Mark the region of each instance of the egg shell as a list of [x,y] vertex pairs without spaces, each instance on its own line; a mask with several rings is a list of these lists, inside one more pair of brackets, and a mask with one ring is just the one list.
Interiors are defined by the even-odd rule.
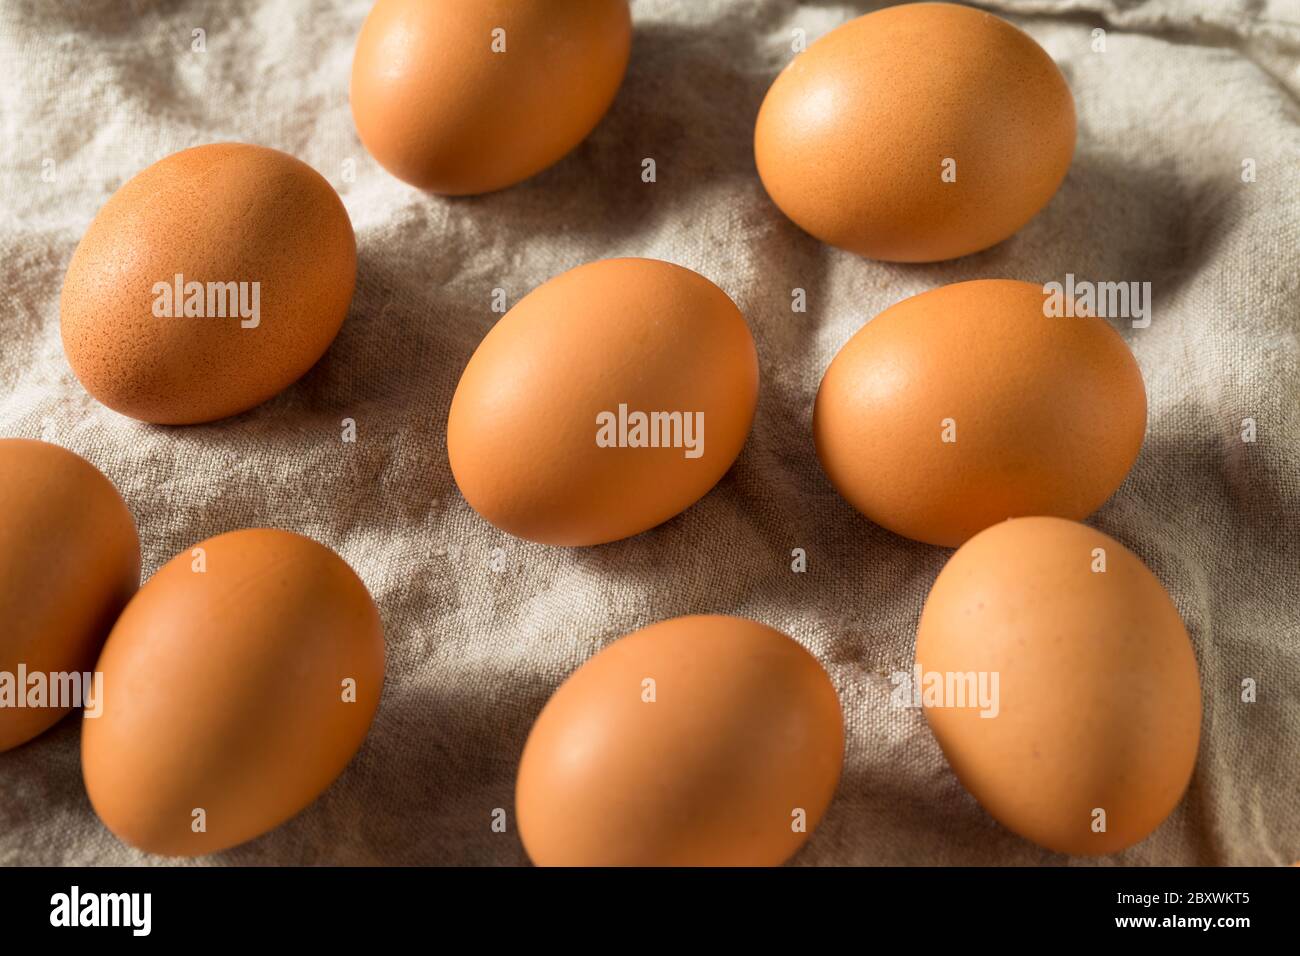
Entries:
[[529,856],[537,865],[778,865],[792,856],[814,829],[832,799],[840,775],[844,744],[842,715],[834,687],[816,659],[791,638],[760,623],[728,616],[690,616],[663,621],[615,641],[574,672],[554,694],[531,729],[520,764],[515,792],[519,831]]
[[823,469],[837,489],[859,512],[898,534],[928,543],[954,547],[986,527],[1012,516],[1048,515],[1080,520],[1095,510],[1120,486],[1140,451],[1146,424],[1146,397],[1140,369],[1119,333],[1098,317],[1047,317],[1042,286],[1011,280],[978,280],[948,285],[908,298],[883,311],[854,335],[833,360],[821,383],[814,408],[814,438]]
[[[104,686],[103,714],[83,721],[82,760],[85,783],[93,807],[106,826],[124,842],[148,852],[172,857],[215,853],[263,834],[306,808],[340,774],[364,740],[381,696],[385,650],[379,614],[363,583],[336,553],[307,538],[280,530],[254,529],[221,534],[175,556],[142,587],[113,629],[98,663]],[[202,809],[206,831],[194,832],[195,811]],[[354,682],[354,700],[347,700],[348,680]]]
[[0,707],[0,752],[32,740],[67,714],[71,707],[29,706],[31,685],[18,685],[20,664],[30,676],[41,675],[48,688],[54,676],[90,673],[109,630],[140,582],[140,544],[130,511],[110,481],[95,467],[75,453],[45,442],[22,439],[0,439],[0,674],[9,675],[15,699]]
[[1057,191],[1071,163],[1076,137],[1076,110],[1066,81],[1048,54],[1025,33],[989,13],[954,4],[922,3],[894,6],[859,17],[826,34],[793,59],[771,86],[758,113],[754,145],[758,172],[770,197],[791,220],[815,237],[868,258],[908,262],[936,261],[973,253],[1008,238],[1033,217]]
[[[971,539],[947,562],[926,599],[917,632],[916,663],[924,674],[998,674],[995,716],[982,718],[980,708],[952,706],[925,706],[926,719],[958,779],[992,816],[1011,830],[1051,850],[1072,855],[1112,854],[1145,839],[1173,811],[1187,789],[1197,756],[1202,710],[1197,662],[1184,625],[1164,588],[1138,557],[1109,536],[1081,524],[1053,517],[1031,517],[1001,522]],[[1095,829],[1099,810],[1104,811],[1104,833]]]
[[[747,438],[757,402],[758,368],[756,349],[742,315],[723,291],[696,272],[666,262],[635,258],[605,260],[581,266],[546,282],[519,301],[486,336],[463,372],[450,408],[446,435],[451,469],[465,500],[489,522],[517,537],[555,545],[592,545],[625,538],[665,522],[704,496],[731,466]],[[681,446],[631,447],[632,430],[613,447],[599,445],[603,416],[620,416],[620,404],[627,413],[682,412]],[[697,457],[687,457],[685,425],[703,415],[703,445]]]
[[[138,420],[163,424],[190,424],[218,419],[250,409],[285,389],[315,364],[332,342],[346,316],[353,293],[356,269],[355,239],[347,213],[333,188],[312,168],[283,152],[251,145],[224,143],[186,149],[150,166],[124,184],[98,212],[75,251],[64,282],[60,306],[62,340],[69,364],[88,392],[108,407]],[[245,319],[227,304],[223,318],[221,298],[241,290],[247,313],[257,313]],[[193,282],[203,285],[202,297],[193,300],[184,285]],[[161,288],[175,286],[181,275],[184,302]],[[203,315],[184,315],[186,302],[201,303]]]
[[378,0],[367,18],[357,42],[351,77],[351,107],[358,134],[370,154],[393,175],[417,187],[438,193],[458,195],[483,193],[513,185],[552,165],[580,143],[607,112],[623,79],[630,53],[631,25],[627,0]]

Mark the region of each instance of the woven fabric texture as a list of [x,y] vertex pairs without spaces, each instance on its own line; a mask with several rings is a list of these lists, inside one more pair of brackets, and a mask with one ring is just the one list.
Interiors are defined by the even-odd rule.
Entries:
[[[814,651],[839,689],[847,726],[846,765],[836,801],[795,864],[1279,864],[1300,858],[1300,1],[1288,0],[1001,0],[983,5],[1025,28],[1063,68],[1077,102],[1080,135],[1072,169],[1055,199],[1015,237],[977,256],[925,266],[871,262],[820,244],[786,220],[765,195],[753,167],[752,134],[757,107],[801,28],[811,40],[875,5],[777,0],[635,0],[631,68],[609,115],[572,155],[527,183],[489,196],[451,200],[422,194],[386,174],[360,147],[347,102],[351,57],[367,1],[5,0],[0,19],[0,434],[47,439],[87,456],[121,489],[141,529],[146,576],[197,540],[234,528],[275,525],[308,534],[338,551],[360,574],[379,603],[387,635],[387,677],[381,708],[363,750],[319,801],[273,833],[198,864],[519,864],[527,861],[513,824],[513,774],[532,719],[565,675],[617,637],[661,618],[709,611],[749,616],[785,631]],[[1101,861],[1071,860],[1031,845],[996,824],[955,780],[919,711],[890,707],[890,673],[909,668],[920,606],[950,552],[897,538],[857,515],[823,477],[812,446],[810,410],[823,370],[855,330],[894,301],[942,284],[985,276],[1059,282],[1065,276],[1153,283],[1151,327],[1122,329],[1144,372],[1151,406],[1145,447],[1127,482],[1090,521],[1140,554],[1169,590],[1191,634],[1202,672],[1205,714],[1199,763],[1187,799],[1152,837]],[[494,320],[493,289],[513,303],[544,280],[588,260],[629,255],[663,258],[698,270],[729,293],[749,320],[761,358],[761,394],[752,436],[720,486],[681,516],[635,539],[571,551],[513,540],[472,513],[452,482],[444,440],[447,411],[460,371]],[[173,428],[135,423],[95,403],[74,379],[59,342],[59,290],[74,247],[97,210],[133,173],[183,147],[231,139],[280,148],[313,165],[340,191],[357,233],[360,272],[349,318],[327,356],[299,382],[259,409],[213,425]],[[0,758],[0,864],[159,864],[118,842],[96,819],[82,786],[77,717]],[[511,811],[507,833],[492,831],[494,808]],[[807,573],[791,573],[793,548],[807,550]],[[643,158],[656,159],[657,183],[641,181]],[[807,312],[791,311],[792,289],[806,289]],[[341,442],[342,419],[356,420],[357,442]],[[1243,679],[1257,681],[1258,701],[1241,702]],[[1256,422],[1256,441],[1240,438],[1246,418]],[[206,52],[194,51],[193,30],[205,30]]]

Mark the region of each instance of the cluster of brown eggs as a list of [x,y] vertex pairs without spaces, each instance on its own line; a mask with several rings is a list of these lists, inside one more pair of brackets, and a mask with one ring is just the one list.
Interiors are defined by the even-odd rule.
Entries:
[[[865,326],[829,365],[816,399],[812,433],[826,475],[857,511],[904,537],[958,549],[934,585],[918,626],[914,695],[958,777],[996,819],[1047,848],[1074,854],[1112,853],[1149,835],[1179,802],[1193,772],[1202,707],[1195,656],[1175,606],[1143,562],[1114,540],[1079,523],[1119,487],[1140,451],[1147,416],[1142,376],[1124,341],[1102,317],[1049,318],[1041,286],[995,278],[950,285],[901,301]],[[242,530],[202,542],[165,565],[138,593],[139,545],[126,505],[93,466],[40,442],[0,441],[0,606],[11,625],[0,658],[35,670],[103,673],[102,709],[83,729],[83,767],[92,803],[108,827],[129,843],[160,854],[211,853],[263,833],[305,807],[338,775],[364,739],[383,689],[383,639],[377,610],[357,576],[328,548],[284,531]],[[488,521],[521,539],[582,547],[627,538],[673,518],[709,492],[740,454],[756,412],[760,361],[744,317],[720,287],[689,269],[649,259],[611,259],[580,266],[534,289],[489,332],[463,372],[446,424],[450,467],[466,500]],[[845,743],[840,705],[828,675],[794,640],[763,625],[727,616],[663,621],[606,647],[558,689],[528,737],[517,780],[518,828],[537,863],[781,863],[797,850],[827,809],[838,782]],[[800,53],[773,83],[755,123],[755,160],[764,188],[784,213],[813,236],[871,259],[930,262],[978,251],[1011,236],[1046,204],[1067,174],[1076,138],[1073,102],[1060,70],[1030,38],[997,17],[947,3],[895,7],[851,21]],[[356,241],[344,205],[321,175],[292,157],[263,147],[217,143],[168,156],[123,185],[93,221],[69,266],[61,303],[63,344],[76,377],[106,406],[147,423],[210,422],[252,408],[287,387],[324,355],[347,314],[357,273]],[[352,70],[352,110],[364,145],[393,175],[434,193],[469,194],[505,188],[553,164],[587,136],[613,102],[628,61],[632,28],[624,0],[444,4],[379,0],[362,30]],[[0,750],[36,736],[69,708],[0,712]],[[11,558],[36,542],[43,559],[27,567]]]

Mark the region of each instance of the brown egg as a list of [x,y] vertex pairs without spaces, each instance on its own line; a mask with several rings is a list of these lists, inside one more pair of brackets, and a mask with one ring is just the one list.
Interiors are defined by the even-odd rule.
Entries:
[[861,513],[898,534],[932,544],[956,546],[984,528],[1011,516],[1048,515],[1079,519],[1093,512],[1119,487],[1138,455],[1145,430],[1146,398],[1139,367],[1120,335],[1099,317],[1046,317],[1042,286],[1010,280],[979,280],[948,285],[901,301],[878,315],[851,338],[828,368],[817,395],[814,414],[814,438],[823,469],[841,494]]
[[1113,539],[1087,526],[1057,518],[1035,517],[1002,522],[977,535],[955,553],[936,580],[923,609],[915,644],[926,717],[956,776],[989,813],[1009,829],[1053,851],[1075,855],[1112,854],[1145,838],[1172,812],[1188,786],[1197,755],[1201,717],[1201,693],[1195,656],[1177,611],[1158,580],[1137,557]]
[[756,406],[758,375],[756,350],[743,317],[724,292],[700,275],[676,265],[649,259],[613,259],[583,265],[546,282],[516,304],[485,337],[462,375],[450,408],[447,437],[450,466],[464,498],[489,522],[518,537],[556,545],[593,545],[632,536],[670,519],[706,494],[730,467],[747,437]]
[[844,744],[842,715],[834,687],[814,657],[786,635],[753,621],[725,616],[690,616],[663,621],[615,641],[573,673],[554,694],[537,719],[525,745],[515,790],[519,831],[531,860],[543,866],[778,865],[793,855],[816,826],[830,802],[839,780]]
[[422,0],[379,0],[370,12],[359,37],[352,68],[351,103],[357,130],[367,150],[393,175],[424,190],[456,195],[483,193],[509,186],[548,168],[580,143],[609,109],[624,75],[630,52],[631,26],[627,0],[480,0],[449,2]]
[[1046,52],[1025,33],[989,13],[954,4],[918,3],[890,7],[852,20],[818,40],[792,60],[772,85],[759,112],[755,133],[755,156],[760,177],[771,198],[797,225],[821,240],[869,258],[909,262],[943,260],[976,252],[1011,236],[1051,199],[1070,167],[1077,133],[1074,105],[1066,80]]
[[245,411],[272,397],[300,377],[323,355],[343,323],[352,297],[356,267],[355,241],[347,213],[333,188],[309,166],[284,153],[258,146],[224,143],[184,150],[153,164],[123,185],[94,218],[71,260],[61,295],[61,331],[68,363],[87,390],[108,407],[136,419],[161,424],[186,424],[210,421]]
[[0,751],[11,749],[41,734],[74,708],[93,703],[94,677],[85,680],[114,621],[139,584],[140,546],[131,513],[110,481],[91,464],[70,451],[43,442],[23,439],[0,439]]
[[363,583],[336,553],[309,539],[284,531],[259,529],[230,532],[204,541],[167,562],[138,592],[112,631],[98,665],[104,680],[103,715],[83,722],[82,764],[91,803],[105,825],[124,842],[151,853],[182,857],[214,853],[267,832],[308,806],[342,771],[363,742],[380,699],[384,669],[384,645],[379,615]]

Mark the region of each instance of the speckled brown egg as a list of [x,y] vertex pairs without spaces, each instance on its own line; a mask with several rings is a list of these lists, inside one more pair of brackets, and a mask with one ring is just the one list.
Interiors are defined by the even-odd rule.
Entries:
[[169,560],[141,589],[114,626],[98,663],[105,684],[102,715],[84,720],[81,763],[92,806],[106,826],[124,842],[151,853],[176,857],[214,853],[265,833],[311,804],[344,769],[364,740],[380,699],[384,670],[384,644],[379,614],[364,584],[337,554],[315,541],[284,531],[253,528],[209,538]]
[[283,152],[251,145],[224,143],[183,150],[150,166],[123,185],[98,212],[72,257],[61,293],[61,334],[69,364],[89,393],[114,410],[143,421],[170,425],[207,422],[250,409],[285,389],[316,363],[332,342],[349,310],[356,273],[355,241],[348,215],[334,189],[312,168]]
[[393,175],[420,188],[443,194],[463,195],[493,191],[524,180],[557,162],[591,132],[610,106],[621,83],[630,54],[631,26],[627,0],[378,0],[367,17],[358,40],[351,75],[351,107],[357,130],[367,150]]
[[943,260],[982,250],[1014,234],[1048,202],[1063,181],[1072,159],[1076,134],[1075,108],[1066,80],[1046,52],[1022,31],[990,13],[951,3],[919,3],[894,6],[857,18],[826,34],[793,59],[771,86],[758,114],[754,147],[759,175],[770,197],[791,220],[818,239],[869,258],[910,262]]
[[448,454],[455,481],[469,504],[492,524],[518,537],[549,544],[573,546],[605,543],[635,535],[672,518],[704,496],[732,466],[748,435],[757,402],[758,364],[754,343],[743,316],[725,292],[693,270],[658,260],[627,258],[591,262],[551,279],[520,300],[488,333],[468,363],[454,394],[447,423]]
[[838,785],[844,749],[843,720],[835,688],[814,657],[790,637],[757,622],[729,616],[689,616],[662,621],[615,641],[572,674],[546,704],[528,736],[517,776],[516,804],[520,834],[532,862],[542,866],[779,865],[795,853],[820,821]]
[[1074,855],[1108,855],[1143,840],[1174,810],[1189,785],[1198,750],[1202,709],[1197,662],[1185,628],[1162,584],[1136,555],[1112,538],[1088,526],[1057,518],[1033,517],[1002,522],[977,535],[956,552],[937,578],[925,603],[917,633],[915,662],[922,675],[922,702],[929,725],[958,779],[991,815],[1013,831],[1051,850]]
[[[75,453],[45,442],[22,439],[0,439],[0,676],[0,747],[2,752],[34,738],[76,707],[95,702],[80,695],[94,691],[94,677],[86,682],[109,630],[140,582],[140,545],[130,511],[110,481],[95,467]],[[64,688],[80,687],[77,699],[64,698],[54,681]],[[20,667],[29,679],[19,682]],[[31,696],[44,686],[43,697]]]
[[1101,505],[1122,483],[1141,449],[1146,423],[1146,396],[1139,366],[1122,338],[1103,318],[1045,316],[1043,287],[1021,281],[990,279],[951,284],[905,299],[876,316],[845,344],[826,372],[816,397],[813,433],[822,467],[839,492],[862,514],[898,534],[932,544],[956,546],[987,526],[1014,516],[1051,515],[1081,520]]

